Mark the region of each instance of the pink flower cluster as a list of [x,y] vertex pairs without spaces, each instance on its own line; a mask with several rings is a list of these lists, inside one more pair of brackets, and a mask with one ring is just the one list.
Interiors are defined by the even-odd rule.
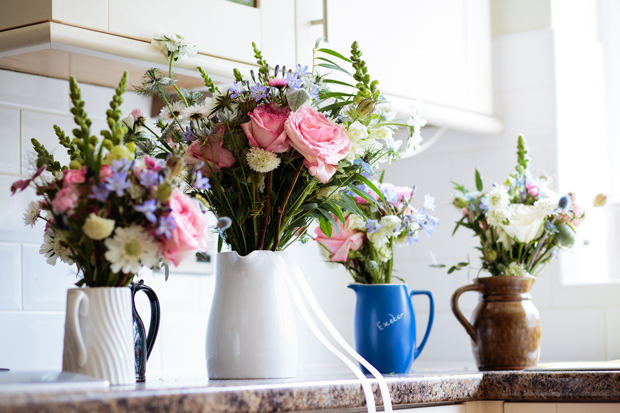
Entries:
[[347,261],[348,254],[350,250],[356,251],[361,248],[366,238],[366,234],[364,232],[350,229],[350,216],[346,216],[344,228],[338,219],[337,221],[338,231],[333,230],[331,238],[324,234],[320,227],[317,227],[315,231],[316,235],[315,240],[327,248],[331,254],[333,262],[343,262]]

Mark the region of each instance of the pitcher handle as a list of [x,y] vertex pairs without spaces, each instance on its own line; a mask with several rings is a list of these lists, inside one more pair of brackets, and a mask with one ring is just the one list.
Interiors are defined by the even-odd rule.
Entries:
[[474,342],[478,342],[479,338],[474,327],[463,315],[458,306],[458,300],[461,295],[465,292],[470,291],[477,291],[484,294],[484,286],[477,282],[472,284],[461,287],[455,291],[451,298],[451,305],[452,311],[458,320],[463,326]]
[[420,355],[428,339],[433,324],[434,318],[434,300],[430,291],[410,291],[409,295],[411,299],[415,295],[425,295],[429,297],[430,306],[429,317],[425,334],[422,340],[419,345],[414,352],[414,360]]
[[73,338],[77,346],[77,359],[79,367],[84,367],[86,364],[88,355],[83,336],[82,335],[79,320],[80,316],[84,317],[87,316],[89,309],[89,299],[86,293],[82,291],[76,291],[78,293],[70,295],[67,304],[67,320],[66,327],[69,333],[69,336]]
[[134,284],[133,292],[134,298],[137,291],[144,291],[144,292],[149,300],[151,311],[150,323],[146,340],[146,358],[149,358],[152,351],[155,340],[156,340],[160,323],[160,306],[158,298],[154,290],[145,284],[143,280]]

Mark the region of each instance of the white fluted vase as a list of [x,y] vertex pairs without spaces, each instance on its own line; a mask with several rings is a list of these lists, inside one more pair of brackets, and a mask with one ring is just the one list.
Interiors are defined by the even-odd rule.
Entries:
[[269,255],[285,254],[284,252],[254,251],[246,256],[239,256],[235,251],[217,254],[216,263],[216,281],[214,297],[209,318],[206,343],[206,356],[209,379],[236,379],[287,378],[296,376],[298,347],[294,316],[290,301],[289,293],[284,280]]
[[63,371],[83,374],[107,380],[113,385],[135,384],[135,367],[133,335],[131,291],[126,287],[96,287],[68,289],[63,358]]

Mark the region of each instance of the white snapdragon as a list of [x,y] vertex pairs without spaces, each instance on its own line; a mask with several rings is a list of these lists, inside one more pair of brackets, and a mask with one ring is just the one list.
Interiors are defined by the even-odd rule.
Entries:
[[360,216],[356,214],[351,214],[348,218],[349,227],[347,227],[351,230],[357,230],[366,232],[366,224],[364,219]]
[[169,56],[175,52],[179,58],[191,58],[197,56],[196,45],[191,44],[180,35],[175,33],[169,33],[157,32],[151,42],[151,43],[160,49],[164,55]]
[[345,159],[351,162],[358,158],[364,154],[369,145],[369,136],[368,131],[365,125],[362,124],[358,121],[356,121],[350,125],[347,130],[346,133],[351,142],[351,149],[349,153]]
[[368,234],[368,238],[375,248],[378,250],[388,243],[391,237],[396,237],[400,234],[401,230],[401,219],[394,215],[389,215],[381,218],[379,222],[380,226],[381,226],[376,232]]
[[392,258],[392,251],[388,244],[383,244],[381,247],[376,249],[377,256],[380,262],[386,262]]
[[423,118],[424,112],[423,103],[419,100],[415,100],[412,104],[410,108],[411,116],[407,123],[411,127],[413,127],[413,132],[409,138],[407,142],[407,150],[413,150],[418,149],[423,139],[421,135],[421,128],[426,125],[427,121]]
[[247,154],[247,158],[248,166],[253,170],[260,173],[266,173],[276,169],[280,165],[281,161],[279,157],[275,153],[256,147],[251,147]]

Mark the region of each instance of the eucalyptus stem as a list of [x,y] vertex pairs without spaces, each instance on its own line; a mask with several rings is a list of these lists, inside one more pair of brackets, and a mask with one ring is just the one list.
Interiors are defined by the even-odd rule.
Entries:
[[269,171],[267,175],[267,180],[265,190],[266,197],[265,208],[265,213],[263,223],[263,227],[261,235],[260,244],[259,242],[258,250],[263,250],[264,245],[268,226],[269,222],[270,198],[273,176],[273,171]]
[[278,212],[279,212],[275,236],[276,236],[274,245],[271,251],[276,251],[279,245],[280,239],[280,231],[282,219],[289,199],[296,183],[300,175],[303,164],[303,159],[300,159],[298,164],[290,186],[285,196],[284,201],[280,207]]

